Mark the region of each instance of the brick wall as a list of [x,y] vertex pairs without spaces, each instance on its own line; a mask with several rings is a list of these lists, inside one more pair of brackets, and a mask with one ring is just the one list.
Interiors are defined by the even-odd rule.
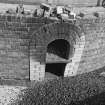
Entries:
[[78,73],[82,73],[91,71],[102,67],[105,66],[105,28],[104,23],[105,25],[105,19],[103,18],[99,18],[97,19],[91,19],[81,20],[80,24],[82,24],[84,28],[85,38],[86,39],[84,51],[82,56],[79,68]]
[[[32,58],[36,63],[37,64],[41,63],[43,65],[39,67],[42,68],[45,66],[46,49],[48,44],[52,41],[56,39],[62,38],[66,40],[70,41],[71,44],[75,43],[76,39],[76,37],[74,36],[84,33],[85,37],[85,46],[81,60],[79,64],[78,70],[77,73],[82,73],[87,72],[103,67],[105,62],[105,53],[104,55],[105,49],[105,37],[104,32],[105,34],[105,28],[104,23],[105,25],[105,19],[103,18],[91,19],[87,19],[77,20],[77,21],[74,25],[72,24],[67,23],[55,25],[54,20],[52,20],[44,18],[40,18],[24,17],[12,15],[8,15],[4,14],[6,15],[0,15],[0,78],[6,79],[29,79],[30,77],[30,55]],[[45,72],[43,68],[40,72],[41,75],[41,72]],[[79,28],[81,28],[81,32],[79,34]],[[74,38],[74,42],[73,42],[69,40],[73,40]]]
[[[34,32],[45,24],[47,24],[51,22],[45,18],[35,18],[23,16],[12,15],[4,14],[5,15],[0,15],[0,78],[9,79],[29,79],[30,69],[30,51],[31,47],[29,47],[30,43],[29,43],[32,36],[33,31]],[[34,46],[35,48],[35,43]]]
[[37,19],[31,19],[27,17],[21,17],[8,15],[4,14],[6,15],[0,15],[0,78],[9,78],[14,79],[12,78],[19,79],[29,79],[29,40],[32,33],[34,31],[40,27],[43,23],[43,22]]

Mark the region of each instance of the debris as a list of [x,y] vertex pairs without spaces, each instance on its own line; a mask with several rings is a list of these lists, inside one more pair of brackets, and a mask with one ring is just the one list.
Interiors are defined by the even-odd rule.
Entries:
[[105,78],[105,72],[103,72],[99,74],[101,75],[99,76],[104,76]]

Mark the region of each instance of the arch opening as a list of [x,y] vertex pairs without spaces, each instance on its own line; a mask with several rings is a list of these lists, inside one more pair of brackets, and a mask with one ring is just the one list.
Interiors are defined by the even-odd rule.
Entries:
[[70,48],[69,42],[65,41],[67,40],[61,39],[57,39],[59,40],[56,40],[52,42],[49,44],[48,43],[47,52],[50,53],[54,54],[62,58],[67,59],[69,58],[69,54]]
[[47,48],[46,59],[46,63],[45,72],[48,73],[55,74],[53,75],[60,76],[64,76],[65,67],[67,63],[67,62],[72,55],[73,53],[73,48],[69,43],[67,40],[62,39],[58,39],[56,40],[55,40],[48,44]]

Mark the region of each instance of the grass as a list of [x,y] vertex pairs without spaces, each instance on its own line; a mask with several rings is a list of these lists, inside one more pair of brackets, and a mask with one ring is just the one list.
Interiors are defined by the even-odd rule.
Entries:
[[63,79],[59,78],[59,79],[50,80],[47,82],[40,84],[36,86],[36,85],[27,89],[23,90],[24,94],[20,94],[19,99],[16,100],[15,103],[11,103],[14,105],[105,105],[105,77],[98,75],[103,71],[105,71],[105,67],[103,68],[89,73],[81,74],[83,75],[78,75],[74,77],[67,77]]
[[22,2],[20,1],[23,1],[24,4],[29,5],[39,5],[41,3],[37,1],[39,0],[1,0],[0,1],[0,3],[4,3],[17,4]]
[[88,98],[82,101],[79,101],[72,104],[75,105],[105,105],[105,91],[101,93],[94,96]]

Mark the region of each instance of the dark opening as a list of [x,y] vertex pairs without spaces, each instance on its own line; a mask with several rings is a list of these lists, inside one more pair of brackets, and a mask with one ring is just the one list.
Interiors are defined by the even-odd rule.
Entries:
[[55,75],[60,76],[64,76],[64,72],[66,64],[67,63],[48,63],[50,64],[46,64],[46,72],[49,72]]
[[[50,43],[47,48],[47,53],[49,54],[48,57],[49,59],[46,63],[45,73],[46,72],[48,72],[54,74],[58,76],[64,76],[65,67],[67,62],[64,61],[68,60],[69,56],[69,53],[70,55],[72,48],[71,50],[72,46],[71,48],[69,42],[63,39],[59,39],[57,40],[56,40]],[[51,54],[51,58],[50,56]],[[57,59],[57,63],[56,61]],[[63,63],[62,61],[63,59]]]
[[52,53],[58,56],[63,58],[68,59],[69,55],[70,46],[68,42],[67,41],[63,39],[58,39],[60,40],[56,40],[49,44],[47,50],[48,53]]

